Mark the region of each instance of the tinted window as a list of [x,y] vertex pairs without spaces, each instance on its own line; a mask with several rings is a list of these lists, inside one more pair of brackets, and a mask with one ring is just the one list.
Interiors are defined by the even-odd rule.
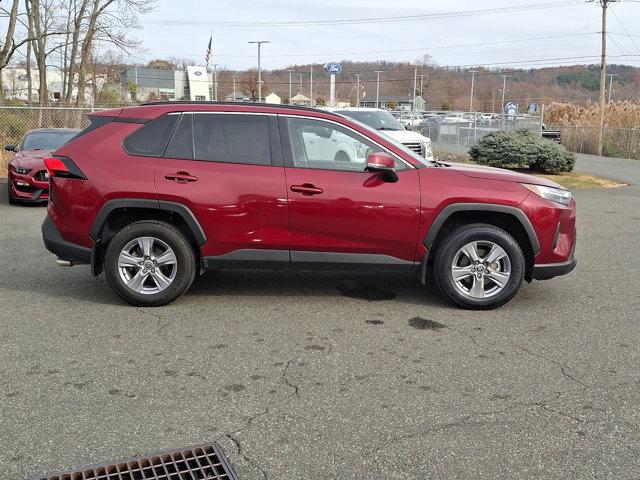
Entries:
[[188,159],[193,159],[194,157],[192,126],[192,119],[193,115],[182,115],[179,123],[172,137],[164,156],[169,158]]
[[268,116],[256,115],[218,114],[192,114],[195,152],[194,158],[198,160],[261,165],[271,165],[269,126]]
[[21,148],[23,150],[56,150],[76,135],[80,131],[76,130],[66,130],[64,131],[47,131],[33,132],[26,135],[23,141]]
[[123,142],[124,147],[127,152],[134,155],[157,157],[162,156],[169,140],[173,128],[179,116],[175,115],[166,115],[145,124],[128,137]]

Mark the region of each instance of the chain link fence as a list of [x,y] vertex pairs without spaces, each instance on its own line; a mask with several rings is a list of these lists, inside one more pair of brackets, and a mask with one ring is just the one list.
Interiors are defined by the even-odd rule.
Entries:
[[524,129],[540,135],[542,131],[542,119],[538,116],[523,115],[517,116],[491,113],[467,112],[450,112],[430,111],[424,113],[422,123],[415,125],[407,125],[409,129],[417,131],[430,138],[434,147],[457,152],[466,151],[484,136],[497,131],[513,132]]
[[[605,127],[603,134],[603,153],[605,156],[640,160],[640,128],[627,128]],[[598,133],[598,127],[588,126],[560,126],[547,128],[561,131],[562,144],[569,150],[577,153],[596,154],[596,141]]]
[[2,152],[0,163],[0,176],[5,176],[7,163],[15,154],[4,150],[4,145],[19,145],[27,131],[39,128],[85,128],[89,123],[86,113],[102,109],[100,108],[35,107],[21,107],[1,106],[0,111],[0,146]]

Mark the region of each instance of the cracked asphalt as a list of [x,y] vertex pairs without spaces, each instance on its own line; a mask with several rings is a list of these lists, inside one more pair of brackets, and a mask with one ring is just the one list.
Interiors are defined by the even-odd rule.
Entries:
[[638,287],[640,222],[639,162],[615,172],[634,185],[620,189],[578,191],[579,265],[573,275],[526,285],[512,302],[497,311],[473,312],[458,309],[445,302],[434,289],[421,287],[412,276],[321,273],[215,272],[206,274],[184,298],[164,308],[146,309],[127,307],[110,291],[103,277],[92,278],[86,267],[60,268],[43,248],[38,230],[44,216],[42,207],[0,207],[0,479],[13,479],[217,441],[226,453],[240,479],[571,478],[618,479],[637,478],[640,465],[640,304]]

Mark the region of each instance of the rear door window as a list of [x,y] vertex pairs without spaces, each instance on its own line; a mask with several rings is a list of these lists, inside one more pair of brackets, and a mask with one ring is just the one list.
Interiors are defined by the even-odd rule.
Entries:
[[129,154],[134,155],[154,157],[161,157],[164,153],[179,115],[164,115],[145,124],[125,139],[123,143],[124,148]]
[[230,114],[193,114],[193,129],[194,159],[199,160],[256,165],[271,165],[271,152],[268,116],[262,115]]

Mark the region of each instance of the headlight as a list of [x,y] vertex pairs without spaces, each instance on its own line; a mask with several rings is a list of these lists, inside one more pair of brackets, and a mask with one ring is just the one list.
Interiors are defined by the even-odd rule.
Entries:
[[433,152],[432,143],[429,141],[425,142],[424,141],[425,149],[425,157],[428,158],[433,158]]
[[27,168],[21,167],[17,167],[12,165],[11,167],[14,172],[14,173],[23,175],[25,174],[27,174],[32,170]]
[[523,184],[521,185],[538,195],[553,202],[568,206],[571,200],[572,196],[570,192],[566,190],[545,186],[530,184]]

